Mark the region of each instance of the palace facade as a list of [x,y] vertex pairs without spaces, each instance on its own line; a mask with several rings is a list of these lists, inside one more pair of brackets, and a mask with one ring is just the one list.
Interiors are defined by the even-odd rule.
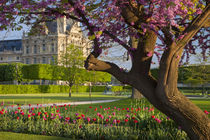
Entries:
[[46,26],[45,35],[32,35],[28,36],[24,32],[21,40],[8,40],[0,41],[0,63],[7,63],[20,62],[26,64],[50,64],[54,61],[55,57],[59,59],[61,52],[65,50],[65,49],[68,45],[73,44],[77,46],[80,46],[83,51],[83,55],[86,57],[90,52],[91,48],[91,42],[84,36],[80,26],[79,23],[69,19],[64,18],[60,18],[50,22],[46,22]]

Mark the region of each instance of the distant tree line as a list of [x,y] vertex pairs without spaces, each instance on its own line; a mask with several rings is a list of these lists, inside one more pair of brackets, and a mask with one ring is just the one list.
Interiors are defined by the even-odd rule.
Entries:
[[[188,66],[180,67],[178,73],[178,83],[183,83],[195,85],[197,84],[201,84],[210,83],[210,65],[200,65],[198,66]],[[156,78],[158,77],[158,73],[159,69],[157,68],[151,70],[151,74]]]

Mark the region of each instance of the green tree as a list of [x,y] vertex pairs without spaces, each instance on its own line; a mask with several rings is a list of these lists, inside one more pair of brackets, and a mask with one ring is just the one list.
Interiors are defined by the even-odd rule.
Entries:
[[84,64],[84,60],[82,48],[78,46],[72,44],[68,46],[61,52],[61,53],[57,60],[57,64],[60,66],[66,67],[64,69],[60,68],[59,70],[58,68],[58,73],[63,81],[66,81],[69,87],[69,97],[71,97],[72,89],[72,87],[73,85],[81,83],[83,81],[83,77],[81,73],[82,72],[81,68],[82,68]]
[[193,86],[197,85],[201,85],[202,87],[202,93],[203,95],[205,91],[204,88],[205,90],[205,85],[209,83],[210,81],[210,65],[206,65],[210,62],[210,58],[208,58],[203,61],[202,56],[198,55],[196,56],[196,60],[198,63],[193,65],[189,67],[188,67],[183,68],[190,73],[190,77],[189,75],[184,81],[184,83],[188,83],[192,85]]

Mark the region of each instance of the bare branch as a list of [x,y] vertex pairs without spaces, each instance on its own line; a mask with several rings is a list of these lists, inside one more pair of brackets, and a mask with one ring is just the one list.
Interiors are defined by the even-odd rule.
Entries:
[[85,67],[87,70],[98,71],[108,72],[109,73],[116,77],[119,81],[127,83],[128,82],[128,78],[129,78],[126,72],[122,71],[117,65],[113,63],[107,62],[100,60],[97,59],[94,55],[90,54],[85,62]]

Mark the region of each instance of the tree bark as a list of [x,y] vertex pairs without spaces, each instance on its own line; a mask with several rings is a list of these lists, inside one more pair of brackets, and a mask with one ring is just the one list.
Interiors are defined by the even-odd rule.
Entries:
[[141,99],[143,96],[137,89],[133,88],[132,89],[132,93],[131,98],[134,99]]
[[69,86],[69,97],[71,97],[72,92],[71,88],[72,90],[72,86]]

